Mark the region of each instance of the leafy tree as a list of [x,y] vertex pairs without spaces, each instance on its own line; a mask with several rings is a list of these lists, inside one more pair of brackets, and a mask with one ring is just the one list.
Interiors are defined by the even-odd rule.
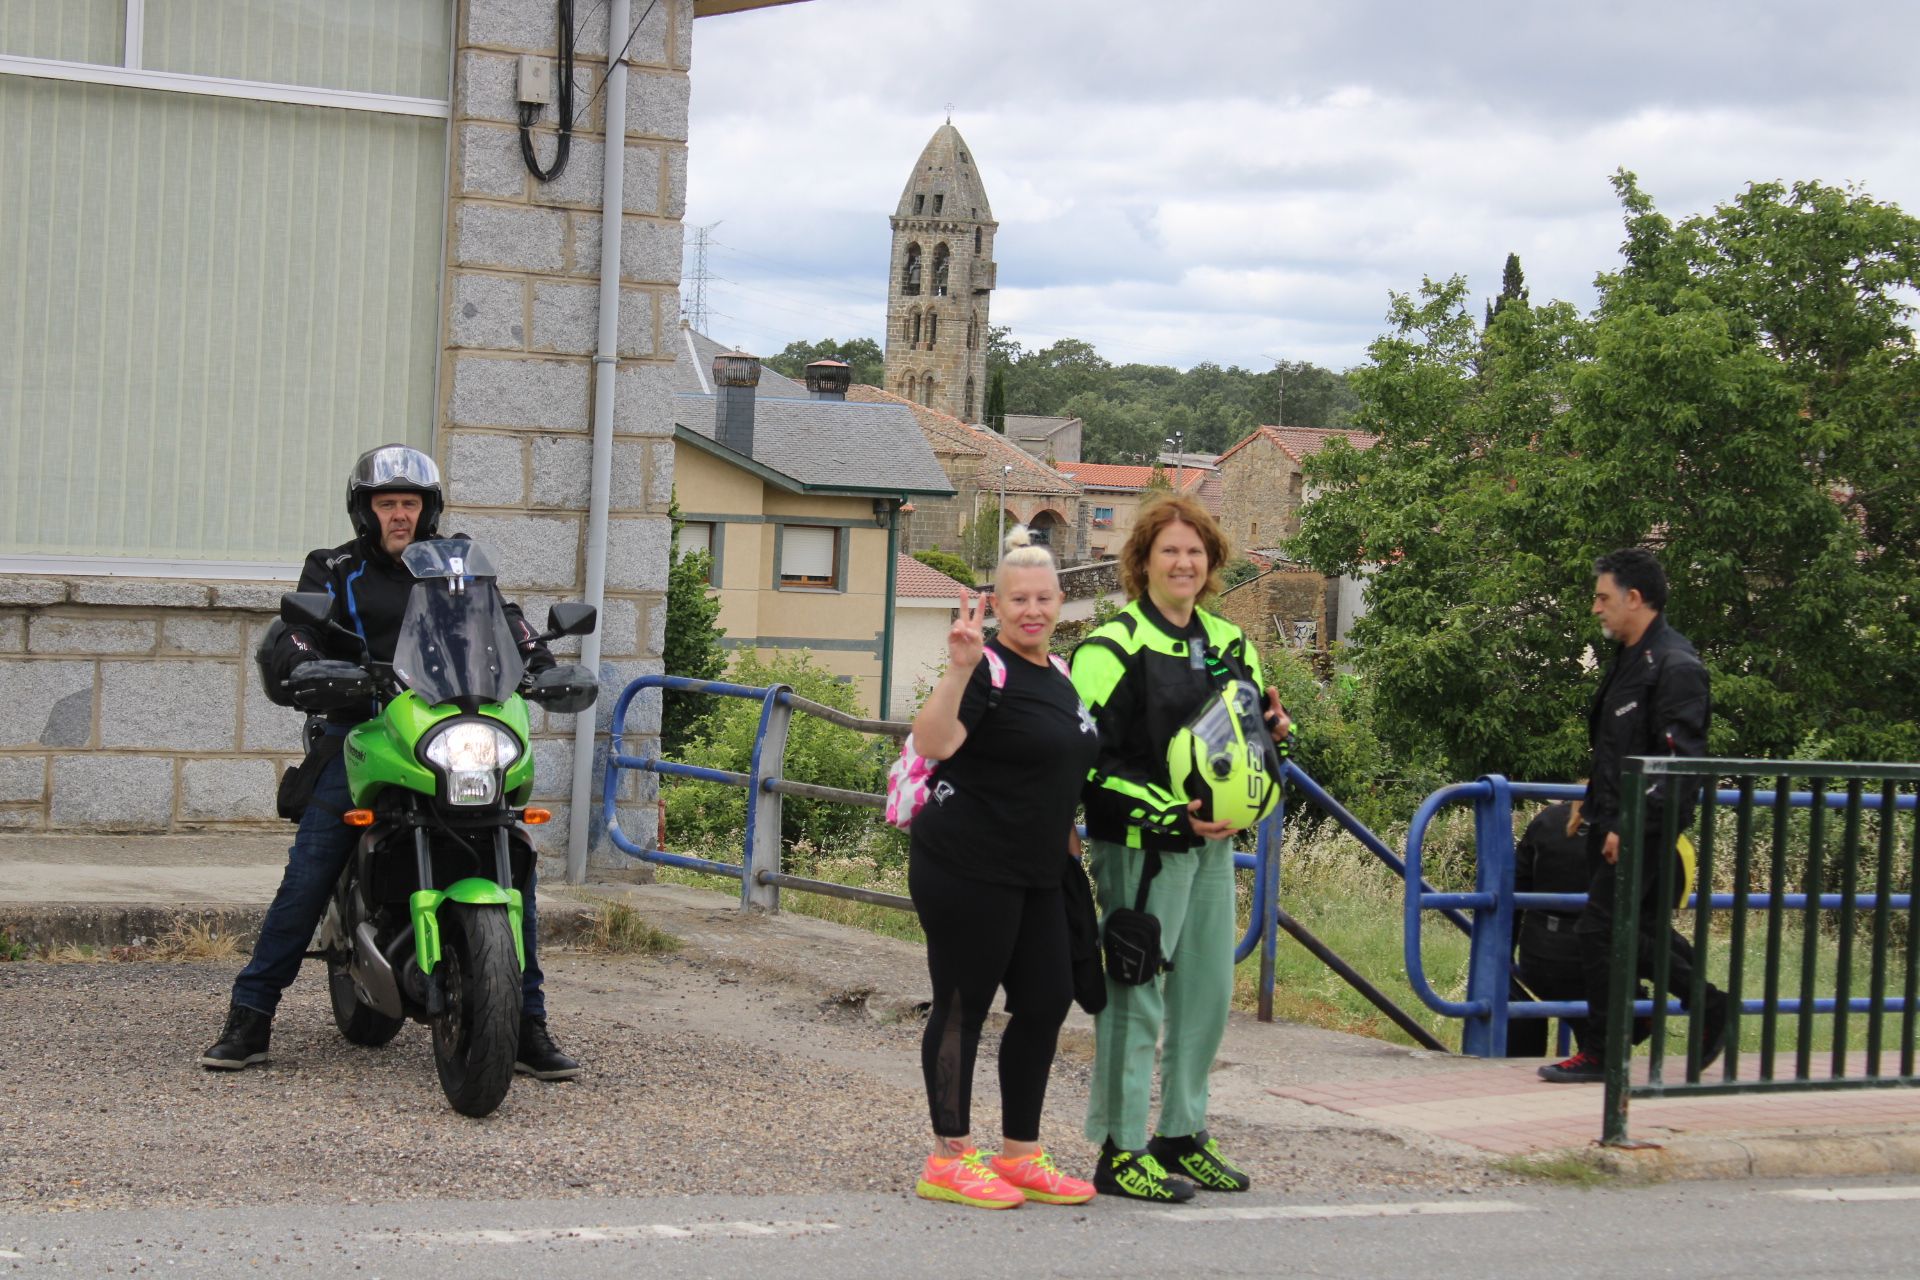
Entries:
[[928,549],[911,553],[914,559],[967,585],[975,585],[976,579],[972,568],[963,557],[936,549]]
[[[960,535],[962,554],[966,562],[976,571],[991,571],[999,562],[1001,551],[997,516],[989,514],[963,525]],[[991,496],[997,501],[997,492]]]
[[[722,605],[707,585],[711,574],[711,555],[705,551],[681,552],[678,537],[684,525],[676,496],[669,501],[672,532],[666,606],[667,616],[662,668],[667,674],[702,679],[716,679],[725,671],[726,659],[721,640],[725,633],[716,623]],[[664,691],[662,704],[661,749],[664,758],[679,760],[709,702],[701,695]]]
[[1586,317],[1564,303],[1509,302],[1478,335],[1458,277],[1391,299],[1390,327],[1353,378],[1361,406],[1355,422],[1383,438],[1364,455],[1335,442],[1307,464],[1320,495],[1306,507],[1295,550],[1323,572],[1368,572],[1370,611],[1351,636],[1357,662],[1374,683],[1380,733],[1403,758],[1438,758],[1457,777],[1493,770],[1529,777],[1576,777],[1585,760],[1584,706],[1592,691],[1591,559],[1617,545],[1655,545],[1673,581],[1669,617],[1696,642],[1715,677],[1715,753],[1788,756],[1812,734],[1853,758],[1913,758],[1920,741],[1920,495],[1913,455],[1920,376],[1904,293],[1920,285],[1920,223],[1858,192],[1810,184],[1757,184],[1711,214],[1672,224],[1625,172],[1615,178],[1628,230],[1622,268],[1599,277],[1599,305]]
[[1501,291],[1497,298],[1487,301],[1486,324],[1490,327],[1495,316],[1508,305],[1514,303],[1526,305],[1530,291],[1526,288],[1518,254],[1509,252],[1503,271]]
[[1005,373],[1004,369],[995,369],[991,374],[988,393],[985,405],[985,422],[993,431],[1005,434],[1006,400]]
[[791,342],[777,355],[766,358],[763,363],[769,368],[785,376],[798,380],[803,379],[806,365],[820,359],[838,359],[851,365],[852,381],[863,385],[884,386],[884,355],[879,345],[871,338],[859,338],[843,341],[828,338],[810,343],[799,340]]

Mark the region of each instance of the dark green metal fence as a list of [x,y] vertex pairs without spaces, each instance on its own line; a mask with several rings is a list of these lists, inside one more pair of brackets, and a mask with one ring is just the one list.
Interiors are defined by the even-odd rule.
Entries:
[[[1604,1143],[1628,1146],[1627,1115],[1630,1098],[1772,1090],[1920,1085],[1915,1066],[1917,998],[1920,994],[1920,917],[1912,891],[1920,845],[1920,815],[1912,799],[1920,784],[1920,765],[1634,757],[1622,769],[1622,847],[1617,868],[1605,1076]],[[1636,960],[1644,876],[1671,873],[1682,797],[1705,789],[1697,830],[1697,887],[1690,934],[1696,957],[1690,991],[1670,992],[1668,947],[1657,947],[1649,1012],[1653,1021],[1646,1084],[1630,1079]],[[1729,910],[1726,1047],[1722,1058],[1703,1072],[1700,1060],[1710,1021],[1706,1004],[1711,912]],[[1686,1007],[1684,1081],[1665,1081],[1665,1047],[1670,993]],[[1751,917],[1764,912],[1764,959],[1757,979],[1746,971]],[[1674,922],[1673,894],[1651,896],[1657,938],[1665,939]],[[1732,895],[1712,894],[1731,823]],[[1742,1055],[1740,1023],[1747,1014],[1762,1019],[1757,1053]],[[1811,796],[1803,823],[1786,800],[1797,781]],[[1833,963],[1833,996],[1815,996],[1823,956]],[[1816,1053],[1815,1015],[1831,1016],[1831,1033],[1824,1053]],[[1864,944],[1867,992],[1856,996],[1851,979]],[[1721,784],[1738,791],[1733,806],[1715,805],[1710,798]],[[1853,1052],[1855,1015],[1865,1017],[1864,1054]],[[1648,802],[1648,788],[1664,783],[1664,804]],[[1791,1055],[1780,1052],[1783,1024],[1793,1033]],[[1787,945],[1789,921],[1798,924],[1798,946]],[[1756,840],[1760,823],[1770,829],[1770,841]],[[1878,830],[1871,840],[1862,836],[1869,819]],[[1758,792],[1761,782],[1771,782],[1772,796]]]

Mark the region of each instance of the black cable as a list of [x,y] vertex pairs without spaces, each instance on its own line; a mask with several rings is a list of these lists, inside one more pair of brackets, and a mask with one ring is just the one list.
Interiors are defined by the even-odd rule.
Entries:
[[572,0],[558,0],[559,85],[557,98],[558,140],[551,169],[543,169],[536,155],[530,130],[540,115],[540,104],[522,102],[519,107],[519,131],[521,151],[526,167],[542,183],[552,182],[561,175],[568,163],[574,118],[572,100],[575,77],[575,26]]
[[583,118],[589,112],[608,82],[613,66],[623,58],[633,39],[657,4],[658,0],[649,0],[646,8],[633,26],[619,50],[609,61],[600,83],[581,110],[578,118]]

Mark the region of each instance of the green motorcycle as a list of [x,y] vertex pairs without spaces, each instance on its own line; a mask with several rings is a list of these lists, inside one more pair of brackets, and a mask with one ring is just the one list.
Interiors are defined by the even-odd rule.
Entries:
[[[359,643],[363,661],[319,660],[300,664],[285,684],[295,705],[315,713],[367,708],[373,715],[347,732],[342,748],[352,805],[343,820],[363,829],[317,934],[317,948],[327,962],[332,1010],[341,1034],[354,1043],[376,1047],[391,1040],[408,1017],[429,1025],[439,1081],[454,1110],[476,1117],[492,1113],[508,1091],[517,1054],[524,950],[521,891],[535,855],[520,822],[546,820],[545,812],[526,808],[533,782],[528,702],[564,715],[587,709],[597,696],[598,683],[584,667],[560,665],[529,677],[504,611],[494,568],[483,550],[463,538],[415,542],[400,557],[414,579],[391,664],[372,663],[359,636],[331,619],[332,598],[322,593],[290,593],[282,598],[282,619]],[[592,632],[597,614],[589,605],[554,604],[543,640]]]

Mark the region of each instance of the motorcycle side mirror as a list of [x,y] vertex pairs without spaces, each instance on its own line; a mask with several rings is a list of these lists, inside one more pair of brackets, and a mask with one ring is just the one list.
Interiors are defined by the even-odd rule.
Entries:
[[296,666],[285,682],[286,690],[295,707],[312,712],[328,712],[366,706],[374,696],[374,686],[371,674],[355,663],[334,659],[317,659]]
[[599,691],[598,682],[586,667],[576,664],[565,664],[546,669],[533,677],[525,692],[525,698],[556,714],[573,714],[586,710],[595,703]]
[[281,618],[290,626],[304,626],[324,628],[331,614],[332,598],[324,592],[293,592],[284,594],[281,598]]
[[592,606],[574,602],[560,602],[549,607],[547,639],[563,636],[583,636],[592,633],[597,624],[597,610]]

